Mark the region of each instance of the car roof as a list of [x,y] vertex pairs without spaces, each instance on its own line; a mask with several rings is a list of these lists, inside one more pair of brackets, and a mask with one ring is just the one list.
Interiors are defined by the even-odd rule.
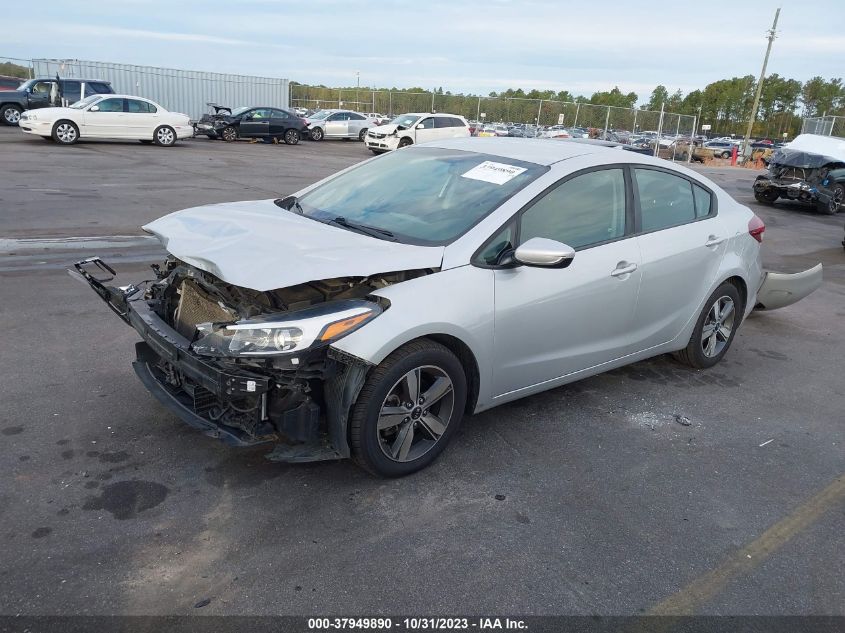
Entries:
[[432,116],[437,117],[441,116],[446,117],[465,118],[461,115],[442,112],[410,112],[400,116]]
[[[111,84],[111,82],[107,80],[92,78],[68,77],[59,77],[60,81],[68,81],[91,82],[96,82],[100,83]],[[51,77],[44,76],[42,77],[36,77],[31,80],[35,81],[55,81],[55,76]],[[30,81],[30,79],[22,78],[21,82]]]
[[606,157],[608,162],[634,162],[667,166],[665,160],[644,155],[634,152],[619,152],[619,143],[587,143],[577,139],[542,139],[511,137],[469,137],[427,142],[426,146],[490,154],[504,158],[547,166],[576,156],[593,155]]

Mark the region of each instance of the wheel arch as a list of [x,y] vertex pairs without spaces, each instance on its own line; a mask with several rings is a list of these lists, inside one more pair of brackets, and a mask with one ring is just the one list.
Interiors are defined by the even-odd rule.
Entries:
[[460,339],[452,335],[435,333],[417,339],[428,338],[445,346],[457,357],[464,369],[464,373],[467,381],[467,395],[465,409],[465,414],[472,414],[476,406],[480,389],[480,372],[478,362],[470,347]]

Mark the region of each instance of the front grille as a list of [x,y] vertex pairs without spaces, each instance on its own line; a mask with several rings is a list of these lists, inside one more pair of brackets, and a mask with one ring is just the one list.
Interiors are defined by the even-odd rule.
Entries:
[[369,132],[369,136],[373,138],[380,139],[386,138],[386,134],[382,133],[377,133]]
[[230,322],[236,319],[236,312],[223,306],[200,288],[193,280],[185,279],[179,289],[180,299],[174,314],[173,327],[181,334],[189,340],[193,339],[197,324],[211,322]]
[[204,415],[215,406],[218,406],[218,400],[215,395],[203,387],[199,386],[194,386],[192,395],[193,401],[193,408],[196,413],[200,415]]

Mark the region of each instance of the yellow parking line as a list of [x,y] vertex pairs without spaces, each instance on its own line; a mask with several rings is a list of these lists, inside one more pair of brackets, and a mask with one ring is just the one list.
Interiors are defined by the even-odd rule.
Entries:
[[664,600],[649,610],[648,615],[659,615],[676,616],[692,614],[719,593],[732,578],[749,572],[778,550],[792,538],[813,524],[827,511],[845,499],[845,473],[787,516],[769,528],[759,537],[743,548],[734,553],[713,570],[701,576],[673,595]]

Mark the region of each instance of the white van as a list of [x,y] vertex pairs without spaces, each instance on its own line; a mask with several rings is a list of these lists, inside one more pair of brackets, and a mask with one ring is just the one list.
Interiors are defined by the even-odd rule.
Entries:
[[467,120],[462,116],[444,113],[409,113],[397,117],[388,124],[370,128],[365,139],[367,148],[371,150],[375,155],[410,145],[436,140],[465,137],[471,136]]

